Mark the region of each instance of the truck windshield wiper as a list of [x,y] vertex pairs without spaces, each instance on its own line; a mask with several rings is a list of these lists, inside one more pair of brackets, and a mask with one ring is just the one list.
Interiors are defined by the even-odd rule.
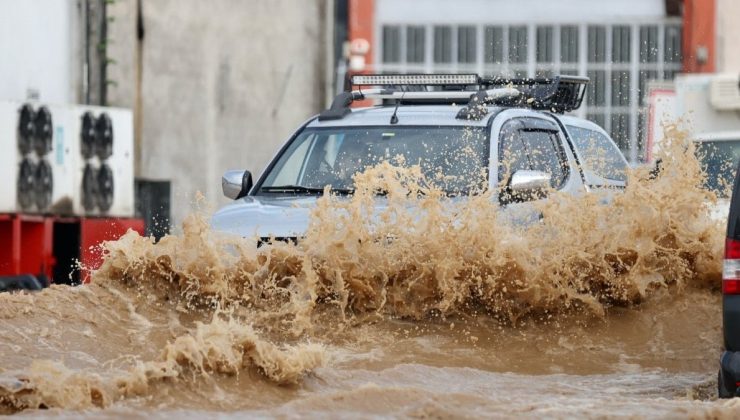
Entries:
[[[265,186],[260,188],[260,191],[269,192],[277,192],[298,193],[315,194],[319,194],[324,192],[324,188],[308,187],[297,185],[283,185],[281,186]],[[350,194],[354,193],[354,189],[331,188],[331,192],[339,194]]]

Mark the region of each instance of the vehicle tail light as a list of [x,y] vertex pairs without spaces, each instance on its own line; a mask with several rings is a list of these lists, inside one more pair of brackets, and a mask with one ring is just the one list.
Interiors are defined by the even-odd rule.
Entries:
[[723,294],[729,294],[731,295],[740,294],[740,240],[736,240],[729,238],[726,239],[724,264],[723,265],[723,277],[722,286]]

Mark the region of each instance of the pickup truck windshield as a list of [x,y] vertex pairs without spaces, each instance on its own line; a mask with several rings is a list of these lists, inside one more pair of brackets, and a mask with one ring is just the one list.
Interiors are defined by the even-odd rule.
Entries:
[[284,151],[270,170],[259,189],[257,194],[286,193],[316,193],[326,185],[331,185],[333,190],[351,192],[354,188],[352,175],[385,160],[396,164],[403,161],[405,165],[420,165],[427,179],[451,195],[464,194],[481,185],[488,172],[489,141],[486,128],[463,126],[408,126],[404,127],[348,127],[305,129]]

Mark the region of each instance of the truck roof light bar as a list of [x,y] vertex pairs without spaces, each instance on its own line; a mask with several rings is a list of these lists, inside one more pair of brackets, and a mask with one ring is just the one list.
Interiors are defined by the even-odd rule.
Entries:
[[395,99],[401,101],[428,101],[428,103],[443,103],[460,99],[468,104],[456,114],[458,119],[481,119],[488,114],[488,105],[519,107],[556,113],[570,112],[581,106],[589,78],[576,76],[554,76],[550,78],[532,78],[518,79],[496,78],[482,78],[475,74],[407,74],[403,75],[354,75],[351,80],[353,85],[362,86],[441,86],[456,87],[458,89],[435,91],[382,88],[339,93],[330,107],[319,115],[319,121],[341,119],[352,111],[348,108],[354,100],[371,99]]
[[351,84],[357,86],[401,86],[405,85],[426,86],[458,86],[479,85],[480,77],[476,74],[366,74],[362,75],[354,75],[351,79]]

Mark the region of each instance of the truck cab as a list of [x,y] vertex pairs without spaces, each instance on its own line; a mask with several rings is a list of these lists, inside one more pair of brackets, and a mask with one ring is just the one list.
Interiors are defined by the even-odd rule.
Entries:
[[[527,202],[544,198],[543,191],[559,190],[573,195],[604,188],[623,188],[626,184],[626,161],[606,132],[594,123],[564,114],[580,107],[588,78],[565,76],[548,79],[485,79],[475,75],[363,75],[353,77],[352,84],[359,89],[338,95],[330,108],[303,124],[281,149],[254,183],[250,171],[228,171],[222,181],[225,195],[236,200],[215,214],[211,222],[215,229],[249,237],[295,239],[301,237],[308,225],[309,211],[328,186],[338,196],[351,196],[354,191],[353,175],[385,160],[401,165],[419,165],[426,179],[452,197],[463,197],[488,188],[496,192],[494,196],[507,211],[526,213]],[[353,102],[367,99],[384,101],[376,107],[350,108]]]

